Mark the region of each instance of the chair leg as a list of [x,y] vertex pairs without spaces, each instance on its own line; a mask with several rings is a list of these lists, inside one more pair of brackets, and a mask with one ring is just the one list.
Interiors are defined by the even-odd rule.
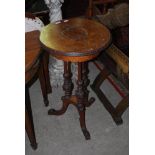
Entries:
[[25,128],[30,141],[31,145],[34,150],[37,149],[37,146],[35,134],[33,120],[31,106],[29,94],[29,91],[27,87],[25,90],[25,100],[26,98],[25,105]]
[[116,107],[115,110],[115,112],[112,116],[116,124],[119,125],[123,123],[122,116],[122,115],[124,112],[129,106],[129,95],[125,96],[119,103]]
[[123,98],[121,102],[117,105],[116,110],[117,114],[120,116],[122,116],[123,112],[128,108],[129,104],[129,95],[127,95],[127,96]]
[[122,100],[117,106],[116,108],[111,104],[105,95],[100,89],[101,84],[102,84],[109,74],[109,73],[106,69],[105,67],[104,71],[103,69],[96,78],[91,86],[91,87],[94,91],[106,109],[110,114],[115,122],[117,126],[118,125],[119,125],[123,123],[123,121],[121,117],[123,113],[128,107],[128,96],[127,96],[124,98]]

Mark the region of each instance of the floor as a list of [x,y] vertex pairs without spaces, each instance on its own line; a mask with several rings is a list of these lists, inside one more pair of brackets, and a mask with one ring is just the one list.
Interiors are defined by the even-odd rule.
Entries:
[[[79,119],[78,112],[74,106],[70,105],[67,111],[64,115],[60,116],[48,116],[47,113],[48,109],[53,108],[61,108],[61,102],[60,98],[63,94],[62,88],[54,88],[52,94],[49,94],[49,99],[50,103],[49,107],[45,107],[43,103],[39,84],[38,80],[30,89],[30,94],[33,113],[35,130],[36,132],[36,137],[38,144],[38,149],[34,151],[30,146],[28,138],[26,133],[25,139],[26,143],[25,150],[25,155],[128,155],[129,153],[129,109],[124,113],[122,118],[124,122],[122,125],[118,126],[115,124],[110,115],[105,109],[93,91],[89,88],[90,92],[90,96],[97,98],[94,104],[86,110],[86,124],[89,131],[91,135],[91,140],[86,141],[81,131],[78,119]],[[106,93],[110,101],[115,105],[121,98],[109,83],[105,81],[102,86],[103,91]],[[95,66],[91,62],[89,65],[90,72],[89,76],[91,83],[99,72]]]

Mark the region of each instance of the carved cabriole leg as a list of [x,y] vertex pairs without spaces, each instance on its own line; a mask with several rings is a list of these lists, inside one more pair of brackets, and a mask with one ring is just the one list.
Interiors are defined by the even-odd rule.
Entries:
[[31,145],[33,149],[37,149],[37,145],[36,140],[34,128],[33,121],[31,106],[29,94],[29,91],[27,87],[25,89],[25,128],[30,141]]
[[80,122],[81,128],[85,137],[86,140],[90,139],[90,135],[86,127],[85,120],[85,105],[84,101],[85,99],[85,95],[84,97],[85,93],[84,90],[85,86],[83,85],[84,81],[82,78],[82,63],[79,62],[78,65],[78,76],[77,85],[77,89],[75,93],[76,93],[77,98],[77,102],[76,106],[78,110],[80,117]]
[[61,115],[66,112],[67,109],[69,104],[70,104],[69,100],[72,94],[73,86],[72,80],[71,77],[72,79],[71,67],[71,63],[69,62],[64,62],[64,80],[63,89],[65,92],[65,96],[62,97],[63,105],[61,109],[59,110],[50,109],[48,112],[49,115]]
[[88,78],[88,72],[89,74],[88,66],[88,62],[83,62],[82,65],[82,77],[83,81],[84,95],[84,102],[86,107],[89,107],[93,102],[94,104],[95,98],[91,97],[88,101],[89,94],[89,90],[88,92],[87,86],[89,85],[90,81]]

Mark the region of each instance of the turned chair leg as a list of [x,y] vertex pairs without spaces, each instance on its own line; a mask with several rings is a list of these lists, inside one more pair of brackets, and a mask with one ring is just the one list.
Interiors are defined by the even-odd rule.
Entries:
[[35,134],[33,120],[31,106],[29,94],[29,91],[27,87],[25,90],[25,100],[26,98],[25,103],[25,128],[30,141],[31,145],[34,150],[37,149],[37,146]]

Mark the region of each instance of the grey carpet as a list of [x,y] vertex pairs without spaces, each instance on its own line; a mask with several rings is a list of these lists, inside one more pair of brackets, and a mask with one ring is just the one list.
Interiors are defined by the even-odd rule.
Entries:
[[[64,115],[60,116],[48,116],[47,113],[48,109],[53,108],[57,108],[57,109],[61,107],[61,101],[60,99],[63,94],[62,88],[54,88],[52,94],[49,94],[49,99],[50,103],[49,107],[45,107],[42,100],[41,89],[37,80],[30,89],[30,93],[33,115],[36,137],[38,145],[38,149],[34,151],[29,145],[29,141],[27,135],[25,141],[25,151],[26,155],[129,155],[129,130],[128,132],[129,125],[129,113],[128,109],[123,115],[123,125],[117,126],[113,121],[109,113],[105,109],[93,91],[89,88],[90,92],[90,96],[97,98],[94,104],[86,110],[86,124],[89,131],[91,135],[91,140],[86,141],[80,129],[78,112],[74,106],[70,105],[67,111]],[[109,83],[106,80],[103,85],[104,86],[103,90],[107,95],[112,103],[116,104],[121,98]],[[92,83],[98,72],[98,71],[94,65],[91,63],[89,64],[90,72],[89,77]]]

